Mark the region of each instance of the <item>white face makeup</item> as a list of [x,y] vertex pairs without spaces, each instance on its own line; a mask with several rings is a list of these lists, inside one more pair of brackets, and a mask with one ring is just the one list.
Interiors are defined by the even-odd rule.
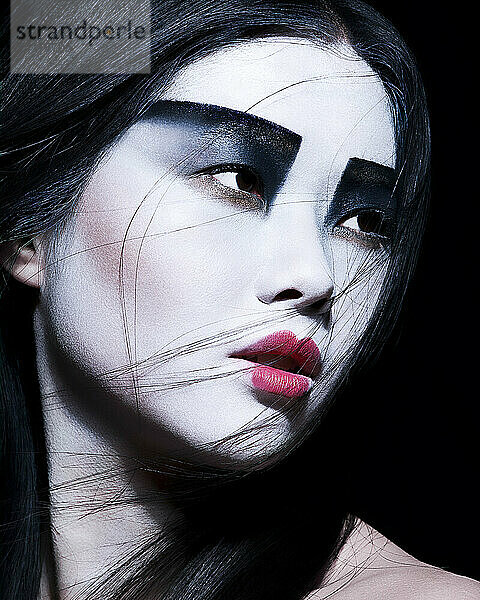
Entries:
[[[390,183],[395,157],[394,135],[388,101],[381,81],[350,49],[325,50],[300,40],[275,39],[246,43],[212,55],[184,69],[161,100],[118,141],[94,173],[84,193],[70,233],[57,250],[58,269],[48,269],[36,318],[37,337],[49,343],[40,371],[51,371],[49,391],[68,388],[64,400],[68,403],[72,384],[83,399],[78,412],[98,415],[99,429],[135,447],[180,451],[224,438],[257,418],[275,418],[275,425],[264,432],[256,445],[247,445],[231,458],[248,458],[252,452],[272,453],[313,413],[328,391],[342,363],[334,365],[363,332],[377,300],[388,256],[385,225],[375,233],[381,213],[388,224],[393,217]],[[252,363],[230,355],[277,331],[292,331],[299,341],[310,336],[320,349],[321,371],[315,379],[317,389],[295,399],[262,391],[252,384]],[[290,419],[287,409],[293,401],[300,410],[300,420]],[[329,298],[336,298],[329,315]]]

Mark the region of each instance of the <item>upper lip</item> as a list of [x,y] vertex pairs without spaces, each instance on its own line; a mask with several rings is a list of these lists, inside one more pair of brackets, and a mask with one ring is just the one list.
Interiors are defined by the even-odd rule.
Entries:
[[[298,339],[292,331],[280,331],[270,334],[254,343],[231,354],[230,357],[247,359],[256,362],[261,362],[265,361],[275,367],[278,362],[282,361],[282,366],[276,367],[289,371],[295,371],[310,377],[316,377],[319,373],[321,366],[321,358],[320,351],[316,343],[310,338]],[[261,357],[261,360],[255,361],[253,360],[261,354],[267,354],[271,356],[267,357]],[[284,360],[288,357],[288,361]]]

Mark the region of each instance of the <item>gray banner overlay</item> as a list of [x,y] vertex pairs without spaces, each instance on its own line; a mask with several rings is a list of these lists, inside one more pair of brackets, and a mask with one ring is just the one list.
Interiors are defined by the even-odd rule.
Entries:
[[81,2],[75,0],[11,0],[11,13],[10,44],[11,50],[10,71],[16,73],[45,74],[76,73],[150,73],[150,0],[94,0],[90,2]]

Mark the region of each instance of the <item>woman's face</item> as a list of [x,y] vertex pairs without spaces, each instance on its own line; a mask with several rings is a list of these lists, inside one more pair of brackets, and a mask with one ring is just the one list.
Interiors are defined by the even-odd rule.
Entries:
[[[376,302],[388,259],[388,235],[396,214],[392,193],[395,156],[394,133],[385,88],[367,64],[346,47],[334,52],[298,39],[255,40],[208,56],[185,68],[158,102],[116,142],[91,177],[70,228],[56,248],[55,268],[48,268],[36,317],[37,335],[48,342],[48,353],[40,365],[50,365],[50,384],[87,419],[98,419],[98,430],[138,447],[177,452],[221,439],[258,418],[273,418],[271,428],[263,430],[255,443],[241,442],[233,459],[274,452],[316,413],[343,366],[346,354],[364,330]],[[291,353],[282,361],[271,353]],[[273,361],[272,368],[257,367]]]

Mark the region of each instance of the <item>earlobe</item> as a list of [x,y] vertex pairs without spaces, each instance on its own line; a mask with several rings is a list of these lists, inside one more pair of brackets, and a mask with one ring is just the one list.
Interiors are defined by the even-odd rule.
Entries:
[[23,241],[6,242],[0,245],[0,262],[2,267],[13,277],[18,281],[30,287],[40,288],[43,284],[44,280],[44,256],[39,239],[35,239],[28,242]]

